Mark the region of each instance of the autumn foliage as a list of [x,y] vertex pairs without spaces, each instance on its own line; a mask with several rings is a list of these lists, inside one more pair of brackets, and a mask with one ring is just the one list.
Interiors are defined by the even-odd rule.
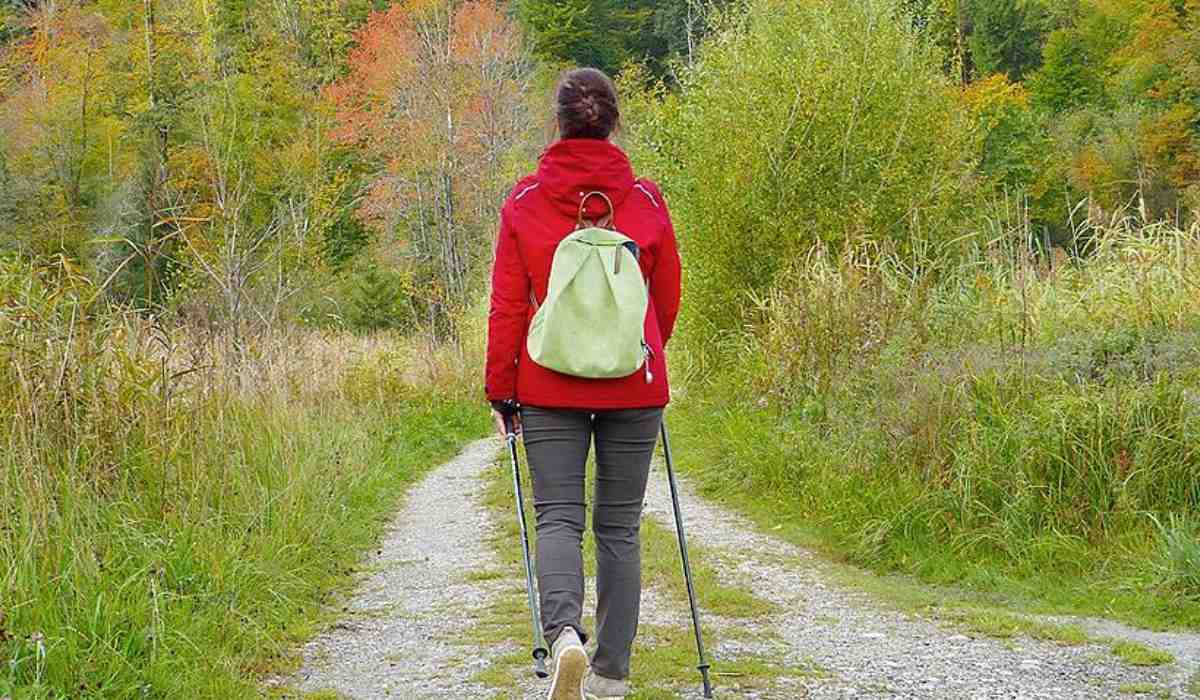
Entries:
[[478,261],[488,253],[498,198],[512,178],[506,166],[516,154],[528,148],[532,118],[526,112],[525,97],[531,70],[517,30],[493,0],[452,3],[441,0],[410,0],[372,14],[357,35],[356,47],[349,53],[349,74],[325,91],[337,111],[333,139],[359,151],[371,170],[357,215],[376,232],[380,256],[404,272],[426,312],[438,317],[462,302],[477,279]]

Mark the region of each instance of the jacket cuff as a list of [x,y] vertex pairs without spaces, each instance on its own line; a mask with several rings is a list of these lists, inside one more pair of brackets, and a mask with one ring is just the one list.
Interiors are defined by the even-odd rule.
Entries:
[[512,389],[505,391],[489,388],[485,388],[485,396],[488,402],[492,402],[515,401],[516,397],[515,389]]

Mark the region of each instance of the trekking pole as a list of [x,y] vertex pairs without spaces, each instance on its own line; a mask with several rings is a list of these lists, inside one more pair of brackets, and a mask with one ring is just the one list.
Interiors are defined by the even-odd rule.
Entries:
[[538,599],[534,579],[527,526],[517,450],[517,437],[512,416],[505,416],[504,421],[506,432],[506,440],[510,455],[513,472],[514,486],[521,537],[529,607],[531,612],[533,645],[533,671],[538,678],[547,678],[549,674],[546,661],[549,653],[541,626]]
[[702,676],[704,693],[703,698],[713,698],[712,688],[709,676],[710,665],[706,660],[695,590],[690,565],[682,515],[667,428],[664,419],[661,425],[661,431],[666,465],[682,562],[694,629],[699,662],[697,668]]

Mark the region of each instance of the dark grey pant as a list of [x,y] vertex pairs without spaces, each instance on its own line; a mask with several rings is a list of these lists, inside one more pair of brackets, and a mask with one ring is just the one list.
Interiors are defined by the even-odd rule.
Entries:
[[525,447],[533,478],[537,541],[536,561],[543,629],[551,643],[565,627],[574,627],[586,641],[581,619],[584,594],[582,539],[585,526],[585,475],[587,456],[594,436],[596,448],[596,478],[592,524],[597,546],[597,646],[591,665],[600,676],[622,680],[629,676],[631,649],[638,627],[641,587],[640,521],[649,467],[662,419],[661,408],[594,412],[524,407],[522,413]]

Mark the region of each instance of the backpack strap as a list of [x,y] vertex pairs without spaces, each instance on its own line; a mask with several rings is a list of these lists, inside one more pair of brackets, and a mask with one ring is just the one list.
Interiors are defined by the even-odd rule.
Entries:
[[590,198],[594,196],[598,196],[603,199],[608,208],[608,213],[603,217],[595,222],[595,226],[602,228],[611,228],[615,211],[614,207],[610,199],[603,192],[597,191],[593,191],[584,195],[580,203],[576,229],[577,230],[584,228],[584,217],[586,205]]

